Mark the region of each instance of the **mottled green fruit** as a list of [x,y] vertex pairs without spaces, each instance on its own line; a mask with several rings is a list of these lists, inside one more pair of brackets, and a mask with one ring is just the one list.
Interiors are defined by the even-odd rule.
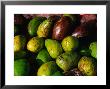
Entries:
[[63,76],[63,75],[60,71],[56,71],[52,76]]
[[44,63],[52,60],[47,50],[46,49],[42,49],[38,54],[36,58],[37,62],[40,62],[40,66],[43,62]]
[[27,54],[26,51],[22,50],[21,51],[15,52],[14,55],[14,59],[17,59],[24,58],[26,55]]
[[57,70],[57,66],[55,62],[53,61],[49,61],[51,62],[47,62],[43,64],[42,64],[38,70],[37,75],[40,76],[50,76],[56,72]]
[[92,76],[96,75],[96,60],[90,57],[83,56],[79,61],[78,64],[78,68],[83,74],[88,76]]
[[39,25],[47,18],[43,17],[37,17],[33,18],[29,23],[28,26],[28,32],[30,36],[36,36],[36,30],[37,32]]
[[89,48],[91,51],[91,56],[92,56],[97,59],[97,42],[92,42],[89,47]]
[[52,29],[52,24],[53,24],[51,20],[47,19],[48,20],[43,21],[38,28],[37,33],[38,37],[48,37],[50,32]]
[[14,52],[20,51],[20,50],[24,49],[24,48],[26,44],[26,38],[25,37],[21,35],[18,35],[14,37]]
[[62,44],[62,46],[65,52],[66,51],[71,51],[77,48],[78,46],[78,40],[75,38],[71,36],[68,36],[64,38],[61,44]]
[[63,51],[63,50],[61,45],[58,41],[50,39],[46,39],[45,41],[45,45],[47,49],[47,50],[52,58],[57,58]]
[[36,37],[32,37],[34,38],[31,38],[27,44],[27,49],[32,52],[36,53],[40,51],[44,46],[44,39],[42,38]]
[[25,59],[17,59],[19,60],[15,60],[14,63],[14,76],[28,76],[29,74],[30,66],[27,60]]
[[56,60],[57,65],[63,70],[66,72],[67,71],[71,68],[73,68],[77,66],[79,60],[78,55],[74,52],[66,52],[64,53],[59,56],[58,57]]

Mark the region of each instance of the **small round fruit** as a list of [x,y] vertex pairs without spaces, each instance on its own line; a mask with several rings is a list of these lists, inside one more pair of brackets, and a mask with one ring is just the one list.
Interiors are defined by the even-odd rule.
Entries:
[[47,50],[46,49],[42,49],[38,54],[36,58],[36,59],[39,64],[40,65],[47,62],[52,60]]
[[62,43],[61,43],[64,50],[65,51],[71,51],[77,48],[78,46],[78,40],[75,38],[71,36],[67,36],[67,37],[63,39]]
[[79,61],[78,64],[78,68],[84,75],[91,76],[95,76],[96,74],[96,60],[90,57],[83,56]]
[[14,52],[20,51],[20,50],[24,49],[26,42],[26,38],[25,37],[21,35],[18,35],[14,37]]
[[25,59],[17,59],[19,60],[15,60],[14,63],[14,76],[28,76],[29,75],[30,67],[30,66],[27,60]]
[[32,52],[36,53],[42,49],[44,45],[44,41],[43,38],[36,37],[32,37],[34,38],[31,38],[27,44],[27,49]]
[[50,76],[56,72],[57,70],[57,66],[55,62],[53,61],[52,61],[42,64],[38,70],[37,75],[40,76]]

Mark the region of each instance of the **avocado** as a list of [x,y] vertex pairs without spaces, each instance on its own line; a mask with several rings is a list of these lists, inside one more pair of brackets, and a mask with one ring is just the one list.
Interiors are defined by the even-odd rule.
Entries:
[[36,32],[38,30],[38,26],[47,18],[44,17],[36,17],[31,20],[30,21],[28,25],[28,32],[30,36],[36,36],[37,35]]
[[95,76],[96,74],[96,72],[97,68],[96,70],[97,63],[96,65],[96,60],[90,57],[84,56],[79,60],[78,64],[78,68],[84,75],[89,76]]
[[28,76],[29,75],[30,67],[30,66],[27,60],[25,59],[18,59],[14,61],[14,76]]
[[18,35],[14,37],[14,52],[20,51],[20,50],[24,49],[24,48],[26,44],[26,38],[25,37],[21,35]]
[[44,38],[48,37],[52,29],[52,26],[53,24],[51,20],[47,19],[48,20],[43,21],[38,28],[37,33],[38,37],[46,37]]
[[66,52],[57,57],[56,62],[57,65],[65,72],[72,68],[76,67],[78,63],[79,59],[79,58],[76,52]]
[[52,59],[49,54],[47,50],[46,49],[42,49],[38,54],[36,58],[36,59],[39,64],[40,65],[47,62],[51,61]]
[[40,51],[44,46],[44,39],[42,38],[36,37],[34,37],[30,39],[27,44],[27,49],[32,52],[36,53]]
[[47,50],[52,58],[57,58],[57,56],[59,56],[63,51],[61,44],[57,41],[55,40],[50,39],[46,39],[45,42],[45,46],[47,49]]
[[38,70],[37,75],[40,76],[50,76],[56,72],[57,70],[57,66],[55,62],[53,61],[49,61],[51,62],[47,62],[43,64],[42,64]]
[[69,36],[65,37],[62,41],[62,43],[61,43],[63,48],[65,52],[75,50],[78,46],[78,40],[75,38],[71,36]]

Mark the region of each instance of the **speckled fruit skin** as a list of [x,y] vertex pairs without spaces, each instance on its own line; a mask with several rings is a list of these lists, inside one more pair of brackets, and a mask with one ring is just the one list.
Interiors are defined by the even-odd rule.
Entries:
[[36,32],[37,31],[39,26],[46,18],[44,17],[36,17],[34,18],[29,22],[28,27],[28,32],[30,36],[36,36],[37,35]]
[[84,75],[89,76],[95,76],[96,74],[96,63],[95,59],[94,59],[90,57],[83,56],[79,61],[78,64],[78,68]]
[[49,76],[53,74],[57,71],[57,66],[55,62],[53,61],[52,61],[42,64],[38,70],[37,75],[40,76]]
[[31,38],[27,44],[27,49],[32,52],[36,53],[40,51],[44,46],[44,39],[42,38],[36,37],[32,37],[34,38]]
[[57,58],[63,51],[61,44],[57,41],[55,40],[50,39],[46,39],[45,42],[45,46],[47,49],[47,50],[52,58]]
[[51,20],[47,19],[48,20],[43,21],[38,28],[37,33],[38,37],[46,37],[44,38],[48,37],[50,32],[51,32],[53,23],[52,22]]
[[56,62],[59,67],[65,72],[69,70],[71,68],[72,68],[76,67],[79,59],[78,60],[78,55],[74,52],[66,52],[57,57]]
[[62,43],[61,43],[64,50],[64,51],[68,52],[66,51],[71,51],[77,48],[78,46],[78,40],[75,38],[71,36],[69,36],[65,37],[62,41]]
[[26,38],[25,37],[21,35],[18,35],[14,37],[14,52],[20,51],[20,50],[24,49],[26,42]]

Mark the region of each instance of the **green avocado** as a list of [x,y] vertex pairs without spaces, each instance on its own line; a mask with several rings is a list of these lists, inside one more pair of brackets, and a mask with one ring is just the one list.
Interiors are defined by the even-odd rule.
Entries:
[[91,56],[97,59],[97,42],[92,42],[89,47],[89,48],[91,51]]
[[95,76],[96,74],[96,60],[90,57],[84,56],[79,60],[78,64],[78,68],[84,75],[89,76]]
[[30,67],[30,66],[27,60],[25,59],[18,59],[14,61],[14,76],[28,76],[29,75]]
[[68,36],[64,38],[61,44],[62,44],[62,46],[65,52],[74,50],[75,49],[78,47],[78,40],[75,38],[71,36]]
[[17,59],[24,58],[26,55],[27,54],[26,51],[22,50],[21,51],[15,52],[14,55],[14,59]]
[[38,26],[47,18],[44,17],[37,17],[33,18],[29,23],[28,26],[28,32],[30,36],[36,36],[37,35],[36,32],[38,30]]
[[52,22],[52,21],[48,19],[44,21],[43,21],[38,28],[37,33],[38,37],[48,37],[50,32],[51,32],[53,23]]
[[45,42],[45,46],[47,49],[47,50],[52,58],[57,58],[63,51],[61,44],[57,41],[55,40],[50,39],[46,39]]
[[52,59],[49,54],[47,50],[46,49],[42,49],[38,54],[36,58],[36,59],[39,64],[40,65],[47,62],[51,61]]
[[26,44],[26,38],[25,37],[21,35],[18,35],[14,37],[14,52],[20,51],[20,50],[24,49],[24,48]]
[[40,76],[50,76],[56,72],[57,70],[57,66],[55,62],[53,61],[49,61],[51,62],[47,62],[43,64],[42,64],[38,70],[37,75]]
[[78,63],[79,59],[77,53],[73,52],[66,52],[57,57],[56,62],[59,67],[65,72],[72,68],[76,67]]
[[44,39],[42,38],[36,37],[34,37],[30,39],[27,44],[27,49],[32,52],[36,53],[40,51],[44,46]]

